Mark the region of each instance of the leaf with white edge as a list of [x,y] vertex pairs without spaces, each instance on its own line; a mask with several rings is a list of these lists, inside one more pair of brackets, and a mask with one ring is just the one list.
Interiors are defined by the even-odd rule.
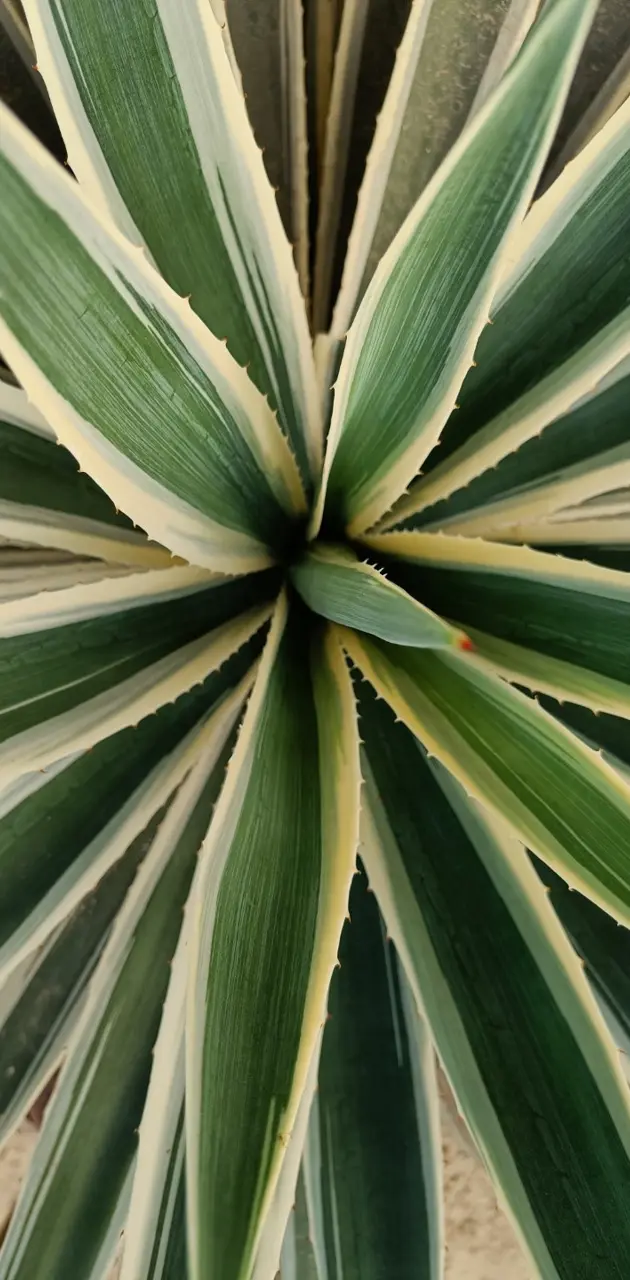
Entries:
[[434,648],[453,646],[467,648],[467,638],[392,582],[376,568],[359,560],[349,548],[324,544],[316,544],[291,568],[290,577],[299,594],[312,611],[325,618],[368,633],[397,644]]
[[[340,646],[330,631],[314,630],[299,606],[279,602],[255,685],[203,852],[194,910],[190,992],[186,1036],[186,1147],[191,1280],[211,1274],[232,1280],[252,1272],[282,1185],[284,1167],[291,1154],[291,1135],[300,1118],[325,1015],[328,988],[335,962],[356,857],[360,780],[356,715],[349,675]],[[274,1274],[293,1197],[285,1202],[285,1218],[277,1234],[277,1255],[266,1275]]]
[[630,220],[630,105],[627,101],[533,207],[509,245],[509,258],[491,305],[493,323],[484,330],[475,353],[476,367],[469,372],[459,394],[460,409],[447,424],[438,449],[427,462],[428,469],[437,465],[476,432],[578,352],[627,307],[630,290],[630,266],[627,249]]
[[626,1033],[630,1036],[630,932],[619,925],[581,894],[571,890],[553,870],[539,859],[533,859],[536,871],[547,891],[551,903],[584,966],[585,973],[598,996],[604,1001]]
[[61,440],[118,506],[177,554],[195,563],[224,572],[241,572],[269,563],[269,547],[281,547],[293,520],[306,510],[296,462],[269,406],[220,341],[213,337],[184,301],[178,298],[134,247],[84,201],[77,184],[53,162],[4,107],[0,111],[0,174],[4,196],[0,212],[0,341],[5,354],[31,397]]
[[0,914],[0,976],[5,977],[65,919],[143,832],[162,809],[193,763],[212,728],[207,716],[215,707],[227,720],[236,718],[253,681],[254,671],[249,669],[261,646],[254,640],[197,690],[144,720],[137,728],[128,728],[99,743],[93,750],[58,761],[49,771],[26,773],[0,794],[0,875],[2,910]]
[[524,39],[538,7],[537,0],[447,0],[414,0],[367,160],[344,266],[344,273],[331,324],[332,333],[340,338],[349,328],[358,305],[380,261],[406,217],[460,133],[471,113],[480,107],[499,82]]
[[345,649],[364,675],[429,752],[444,764],[473,797],[502,819],[520,840],[554,867],[566,880],[624,923],[630,921],[630,871],[626,854],[630,837],[630,785],[615,770],[534,701],[452,650],[435,652],[392,646],[339,628]]
[[333,977],[329,999],[329,1017],[324,1034],[318,1086],[304,1162],[308,1199],[314,1210],[311,1223],[321,1280],[340,1280],[351,1275],[367,1280],[440,1280],[442,1255],[441,1164],[438,1100],[433,1049],[413,1007],[413,999],[385,931],[374,896],[369,892],[363,869],[353,882],[349,906],[350,920],[343,929],[339,955],[340,969]]
[[35,958],[28,957],[28,978],[17,999],[0,1016],[0,1144],[4,1142],[25,1116],[64,1057],[71,1034],[84,1006],[89,983],[118,911],[147,850],[150,838],[144,833],[74,911],[65,924],[52,934]]
[[506,237],[522,217],[529,202],[595,7],[591,0],[558,0],[544,15],[494,95],[463,134],[404,223],[373,278],[348,335],[336,387],[322,486],[313,523],[314,529],[327,502],[328,519],[346,523],[355,535],[374,524],[399,498],[438,439],[470,361],[504,262]]
[[[430,513],[431,526],[450,523],[451,508],[446,500],[455,494],[464,513],[468,511],[469,504],[485,503],[473,518],[491,520],[495,508],[503,515],[501,463],[516,455],[512,464],[518,475],[518,450],[532,441],[538,441],[537,459],[541,462],[546,452],[546,435],[550,431],[553,445],[553,424],[584,399],[630,355],[630,307],[625,309],[581,349],[468,439],[425,477],[419,478],[383,522],[383,527],[401,523],[439,502],[442,510]],[[530,491],[525,474],[516,494],[505,503],[507,524],[512,507],[519,511],[519,502],[527,506],[530,496],[543,515],[555,509],[553,501],[544,497],[544,486],[536,486]],[[570,468],[565,461],[558,483],[568,482],[574,471],[586,470],[586,479],[598,492],[598,480],[591,478],[591,469],[596,470],[597,458]],[[485,501],[477,495],[486,493],[496,493],[496,503],[486,514]],[[464,514],[458,522],[464,525],[468,516]],[[616,451],[611,449],[611,465]]]
[[254,382],[274,404],[306,478],[317,470],[322,442],[306,317],[291,252],[249,123],[243,95],[234,74],[218,22],[206,0],[158,0],[153,4],[128,5],[127,0],[109,0],[105,10],[98,0],[27,0],[26,7],[41,67],[68,150],[70,164],[86,193],[111,213],[120,227],[137,243],[143,241],[166,280],[191,306],[241,365],[249,364]]
[[74,1033],[67,1060],[0,1257],[0,1277],[5,1280],[67,1280],[68,1273],[88,1274],[106,1235],[109,1219],[136,1150],[136,1131],[142,1113],[151,1066],[151,1056],[169,980],[170,966],[182,925],[182,914],[197,861],[197,857],[223,777],[230,747],[229,729],[220,713],[215,734],[181,786],[171,804],[124,905],[94,976],[87,1004]]
[[62,447],[58,447],[53,430],[28,400],[25,391],[0,380],[0,445],[3,461],[0,477],[0,537],[10,541],[35,543],[85,556],[104,558],[114,563],[135,565],[141,567],[169,563],[170,555],[133,528],[131,521],[118,513],[109,499],[86,474],[79,472],[75,459]]
[[330,321],[331,307],[341,270],[360,183],[378,117],[385,97],[411,5],[411,0],[343,0],[339,24],[320,172],[316,176],[319,180],[317,191],[317,221],[313,291],[313,328],[316,333],[327,331]]
[[370,880],[462,1112],[540,1280],[623,1280],[630,1244],[630,1105],[617,1054],[574,953],[521,846],[502,822],[485,813],[438,763],[431,761],[409,731],[369,691],[360,697],[368,800],[362,832],[362,853]]
[[396,533],[368,539],[396,582],[439,614],[467,629],[476,661],[478,655],[503,675],[518,683],[587,704],[595,709],[630,715],[630,574],[596,565],[520,547],[431,533]]
[[263,153],[266,171],[276,196],[286,234],[293,245],[303,295],[308,296],[309,253],[308,222],[307,104],[305,92],[304,19],[302,0],[243,0],[227,5],[227,21],[254,135]]
[[[591,465],[599,456],[627,443],[628,435],[626,408],[630,387],[630,360],[626,357],[566,412],[555,418],[537,435],[527,439],[493,466],[470,480],[463,488],[455,491],[447,498],[436,502],[405,523],[408,528],[454,527],[459,520],[474,519],[483,507],[488,520],[492,520],[491,504],[518,497],[534,496],[542,487],[583,464]],[[380,527],[391,527],[393,520],[386,516]],[[464,456],[465,445],[452,457]],[[436,472],[432,472],[425,483],[430,483]],[[481,440],[482,432],[472,439]]]
[[[8,618],[6,635],[0,635],[0,785],[95,743],[151,713],[205,679],[267,621],[272,607],[261,603],[274,595],[275,575],[257,575],[251,579],[213,579],[201,590],[198,582],[175,602],[169,598],[171,575],[192,575],[190,569],[172,569],[156,573],[164,599],[141,598],[151,579],[145,574],[109,579],[104,583],[86,584],[2,605]],[[24,611],[24,625],[20,622],[19,609]],[[238,611],[249,604],[246,614]]]
[[153,1065],[139,1132],[138,1151],[125,1237],[120,1280],[166,1280],[186,1277],[185,1159],[184,1110],[185,1069],[184,1035],[187,979],[188,975],[190,922],[188,912],[180,935],[153,1055]]

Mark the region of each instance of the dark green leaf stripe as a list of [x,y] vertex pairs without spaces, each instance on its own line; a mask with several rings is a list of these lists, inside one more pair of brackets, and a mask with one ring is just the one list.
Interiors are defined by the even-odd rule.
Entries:
[[[164,833],[173,821],[175,840],[169,858],[165,860],[159,877],[120,954],[122,919],[100,964],[105,984],[111,963],[114,979],[98,1004],[98,984],[73,1042],[73,1048],[45,1126],[47,1138],[32,1167],[19,1214],[14,1219],[0,1261],[1,1280],[67,1280],[68,1275],[89,1275],[136,1148],[136,1131],[142,1113],[151,1065],[151,1055],[169,979],[170,965],[182,924],[182,912],[197,861],[197,856],[222,780],[231,745],[227,745],[203,787],[199,788],[186,815],[178,813],[177,800],[165,820]],[[137,898],[129,899],[130,909],[140,896],[140,879],[136,882]],[[145,863],[147,875],[153,863]]]
[[118,514],[110,500],[87,475],[78,473],[77,463],[66,449],[57,446],[55,442],[0,419],[0,450],[2,454],[2,467],[0,471],[0,500],[64,512],[127,529],[134,527],[124,515]]
[[154,833],[154,823],[131,846],[122,859],[108,872],[95,890],[84,899],[37,963],[19,999],[0,1028],[0,1135],[6,1135],[7,1129],[18,1121],[28,1103],[37,1093],[67,1040],[80,1004],[115,918]]
[[[392,560],[386,567],[395,581],[437,613],[456,622],[547,655],[588,669],[615,680],[630,683],[630,574],[627,597],[614,596],[603,575],[599,590],[580,589],[579,578],[565,582],[537,580],[533,566],[530,572],[500,572],[493,566],[477,568],[467,565],[460,569],[427,564],[417,565]],[[560,575],[559,561],[554,559]]]
[[624,1119],[618,1131],[593,1063],[589,1037],[597,1041],[597,1027],[588,1026],[589,1015],[541,913],[547,903],[536,904],[516,862],[512,867],[493,846],[493,834],[440,767],[431,768],[421,747],[385,704],[363,687],[360,706],[365,749],[377,805],[376,827],[383,838],[383,882],[422,997],[436,1043],[465,1114],[492,1164],[544,1280],[623,1280],[630,1248],[630,1162],[627,1149],[630,1131],[622,1080],[615,1082],[617,1111]]
[[[317,1136],[308,1138],[318,1148],[318,1198],[321,1204],[321,1248],[326,1258],[322,1280],[345,1280],[349,1277],[378,1280],[438,1280],[432,1265],[436,1224],[430,1218],[436,1188],[425,1188],[425,1175],[437,1153],[421,1149],[430,1145],[431,1135],[423,1133],[414,1090],[417,1047],[409,1035],[396,953],[386,936],[374,895],[369,892],[363,869],[354,879],[349,904],[350,921],[343,930],[339,953],[340,969],[333,977],[312,1123],[317,1125]],[[427,1080],[420,1087],[432,1090],[436,1082]]]
[[260,648],[260,641],[253,639],[217,673],[209,676],[201,688],[194,690],[142,721],[137,728],[128,728],[108,738],[53,775],[51,779],[0,817],[0,947],[5,943],[90,844],[95,841],[147,777],[151,770],[173,750],[226,690],[230,689],[243,677]]
[[464,658],[390,646],[382,642],[359,637],[345,631],[343,644],[368,678],[430,751],[442,761],[468,790],[501,817],[523,841],[622,921],[630,921],[630,876],[627,853],[630,836],[630,789],[625,781],[535,703],[500,680],[481,671]]
[[270,578],[265,574],[217,585],[190,596],[132,609],[34,633],[25,640],[24,636],[0,639],[0,742],[63,713],[115,686],[181,647],[211,632],[213,628],[234,617],[243,605],[261,601],[269,592]]
[[442,173],[400,232],[362,304],[349,335],[337,383],[335,408],[328,447],[330,469],[327,502],[331,518],[350,522],[354,533],[370,527],[404,491],[438,435],[472,355],[472,346],[486,319],[493,274],[503,239],[528,199],[544,156],[545,146],[558,115],[594,6],[587,0],[560,0],[538,24],[495,98],[457,145]]
[[[149,5],[113,0],[105,8],[94,0],[34,0],[29,5],[39,57],[79,181],[100,191],[125,230],[144,240],[160,271],[179,295],[190,298],[192,307],[218,339],[224,339],[239,365],[248,365],[253,380],[277,407],[306,477],[310,470],[304,418],[304,394],[296,336],[289,326],[302,322],[306,349],[306,328],[296,279],[285,280],[293,265],[269,188],[264,208],[258,207],[264,170],[251,138],[248,160],[260,170],[253,181],[247,165],[229,157],[249,126],[239,89],[223,82],[232,78],[212,10],[194,0]],[[173,39],[173,22],[178,23],[178,41]]]
[[324,545],[313,548],[291,569],[291,577],[300,595],[313,611],[329,619],[396,643],[422,647],[445,647],[466,643],[465,639],[411,596],[399,590],[374,568],[360,561],[349,549]]
[[598,994],[603,998],[626,1032],[630,1035],[630,932],[618,924],[580,893],[571,890],[549,866],[534,857],[534,865],[541,880],[548,890],[551,903],[583,963],[588,977]]

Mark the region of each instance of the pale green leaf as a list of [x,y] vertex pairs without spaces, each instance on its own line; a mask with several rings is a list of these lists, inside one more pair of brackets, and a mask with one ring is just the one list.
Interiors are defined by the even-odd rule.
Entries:
[[368,633],[397,644],[434,648],[466,645],[466,637],[391,582],[376,568],[359,560],[349,548],[316,543],[291,569],[291,578],[299,593],[310,609],[321,616]]

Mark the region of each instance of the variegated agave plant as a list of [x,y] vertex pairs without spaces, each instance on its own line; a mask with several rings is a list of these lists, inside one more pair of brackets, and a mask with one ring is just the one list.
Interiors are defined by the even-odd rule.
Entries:
[[[434,1050],[537,1273],[546,1280],[622,1280],[630,1271],[630,1101],[617,1050],[630,1023],[630,902],[630,411],[630,102],[628,6],[613,0],[464,0],[308,0],[304,22],[300,0],[231,0],[229,34],[220,0],[25,0],[36,55],[68,152],[68,174],[5,108],[0,127],[0,347],[13,374],[0,383],[0,1106],[5,1137],[62,1062],[61,1078],[0,1257],[0,1280],[103,1280],[118,1255],[122,1280],[273,1280],[438,1280],[443,1265]],[[28,56],[30,34],[14,1],[2,0]]]

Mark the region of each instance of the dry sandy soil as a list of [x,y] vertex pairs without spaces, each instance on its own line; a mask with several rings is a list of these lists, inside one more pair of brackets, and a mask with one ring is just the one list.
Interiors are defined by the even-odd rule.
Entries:
[[[522,1256],[510,1225],[498,1208],[492,1187],[468,1138],[448,1104],[442,1110],[447,1240],[445,1280],[536,1280]],[[28,1123],[21,1127],[0,1157],[0,1223],[4,1222],[10,1212],[36,1140],[36,1130]]]

